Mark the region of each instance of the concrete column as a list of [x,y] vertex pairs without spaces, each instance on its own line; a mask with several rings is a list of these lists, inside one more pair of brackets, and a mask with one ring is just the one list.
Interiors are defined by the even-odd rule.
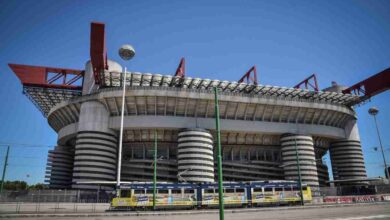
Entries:
[[[116,181],[117,153],[117,136],[116,132],[108,128],[109,120],[109,113],[102,103],[96,101],[82,102],[80,113],[78,132],[76,140],[73,176],[73,183],[72,188],[79,189],[98,189],[98,185],[93,185],[79,184],[76,182],[85,181]],[[112,187],[101,187],[101,189],[112,189]]]
[[[366,172],[359,134],[357,125],[356,120],[352,120],[347,123],[345,130],[345,134],[346,138],[333,141],[330,148],[330,154],[332,166],[334,180],[352,179],[367,178]],[[343,183],[340,185],[346,185],[349,183]]]
[[74,148],[67,146],[56,146],[53,150],[49,150],[47,162],[47,170],[48,174],[47,176],[49,184],[49,188],[56,189],[63,189],[70,188],[72,184],[73,161],[74,157]]
[[283,134],[280,140],[282,149],[282,157],[284,173],[286,180],[299,180],[296,153],[295,142],[296,142],[299,159],[300,168],[302,180],[302,183],[315,187],[319,187],[319,182],[316,164],[315,157],[314,149],[313,140],[311,136],[295,134]]
[[214,164],[213,147],[213,143],[212,136],[209,131],[202,129],[195,128],[193,129],[185,129],[178,133],[178,139],[178,172],[183,179],[188,182],[214,182]]
[[[99,89],[99,85],[96,84],[92,66],[91,61],[88,61],[85,66],[85,71],[83,81],[83,87],[82,94],[85,95],[95,92]],[[105,81],[102,83],[109,85],[110,81],[110,72],[115,72],[119,77],[119,73],[123,71],[121,65],[116,62],[111,60],[107,60],[108,67],[109,67],[108,71],[101,73],[102,80]]]

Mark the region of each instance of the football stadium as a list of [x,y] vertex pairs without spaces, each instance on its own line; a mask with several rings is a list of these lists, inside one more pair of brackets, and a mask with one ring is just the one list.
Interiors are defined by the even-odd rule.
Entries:
[[[46,180],[50,188],[65,189],[113,189],[116,184],[99,186],[92,182],[116,182],[119,169],[121,182],[151,182],[153,177],[154,143],[158,142],[157,159],[158,157],[157,178],[158,182],[212,183],[217,180],[217,162],[214,88],[218,89],[221,136],[223,181],[236,182],[298,180],[298,171],[303,183],[314,189],[329,184],[328,168],[322,157],[329,151],[332,167],[334,182],[338,184],[362,184],[367,179],[354,106],[385,90],[386,81],[381,85],[377,80],[388,78],[390,70],[388,69],[350,87],[334,83],[328,88],[320,90],[314,75],[291,87],[283,87],[257,84],[256,65],[236,81],[230,81],[192,77],[185,74],[185,60],[182,59],[176,71],[170,74],[146,73],[127,71],[118,62],[108,59],[105,43],[105,25],[101,23],[91,23],[90,59],[82,70],[15,64],[8,64],[23,85],[23,92],[40,111],[58,135],[56,147],[48,152],[47,174]],[[120,135],[122,112],[123,116],[123,139]],[[120,153],[118,146],[122,138],[122,148]]]

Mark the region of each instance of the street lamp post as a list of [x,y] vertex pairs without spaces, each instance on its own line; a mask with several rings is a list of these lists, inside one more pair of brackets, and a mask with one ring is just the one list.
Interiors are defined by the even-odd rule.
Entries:
[[[120,187],[121,179],[120,181],[121,175],[120,177],[121,172],[122,156],[122,151],[123,131],[124,113],[125,97],[126,81],[127,73],[127,69],[125,65],[124,70],[124,72],[122,80],[123,92],[122,96],[121,117],[120,135],[119,140],[118,158],[117,173],[117,185],[116,189],[117,197],[120,197]],[[131,59],[135,56],[135,52],[134,48],[130,45],[123,45],[119,50],[119,54],[122,59],[126,61]]]
[[157,173],[157,132],[155,129],[154,134],[154,166],[153,171],[154,169],[153,176],[153,210],[156,210],[156,191]]
[[217,162],[218,170],[218,182],[219,202],[219,218],[220,220],[224,220],[224,213],[223,186],[222,167],[222,158],[221,153],[222,155],[220,136],[220,127],[219,114],[218,95],[218,88],[214,86],[215,102],[215,113],[216,121],[217,141],[217,150],[218,156],[217,154],[218,164]]
[[371,107],[368,112],[370,112],[368,113],[374,117],[374,119],[377,133],[380,145],[383,158],[385,169],[386,178],[389,179],[390,179],[389,173],[387,165],[386,160],[382,143],[381,139],[377,122],[376,117],[376,116],[379,112],[379,110],[375,107]]

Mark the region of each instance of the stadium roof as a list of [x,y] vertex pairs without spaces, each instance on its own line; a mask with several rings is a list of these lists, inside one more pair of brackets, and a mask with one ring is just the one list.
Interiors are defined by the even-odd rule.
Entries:
[[[127,74],[126,80],[127,86],[136,87],[169,87],[199,90],[210,90],[214,87],[218,87],[220,91],[230,93],[242,93],[250,95],[256,95],[272,97],[298,98],[300,99],[318,101],[350,106],[360,102],[360,97],[356,95],[332,92],[312,91],[305,89],[281,87],[277,86],[249,84],[223,80],[215,80],[187,77],[145,73],[133,72]],[[59,103],[82,95],[82,83],[84,72],[79,70],[59,69],[55,69],[47,67],[40,67],[17,65],[10,65],[23,84],[23,92],[46,117],[52,108]],[[123,73],[105,71],[101,88],[114,87],[118,87],[122,86]],[[34,75],[40,74],[40,77],[31,77]]]
[[[334,92],[310,91],[305,89],[274,86],[239,83],[232,81],[224,81],[187,77],[156,74],[133,72],[127,74],[126,82],[127,86],[136,87],[169,87],[200,90],[210,90],[214,87],[218,87],[220,91],[231,93],[242,93],[252,95],[258,95],[272,97],[282,97],[295,98],[325,102],[350,106],[359,101],[359,96]],[[42,113],[46,117],[52,107],[59,103],[82,95],[81,86],[76,88],[69,89],[57,88],[51,85],[44,87],[31,84],[25,84],[21,78],[23,85],[23,91]],[[117,72],[107,72],[106,70],[101,88],[122,86],[123,73]]]

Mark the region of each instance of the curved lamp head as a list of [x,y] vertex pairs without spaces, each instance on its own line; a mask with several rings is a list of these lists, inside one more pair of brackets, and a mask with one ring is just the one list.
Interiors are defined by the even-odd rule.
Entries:
[[131,45],[127,44],[124,45],[123,44],[119,50],[119,53],[120,57],[124,60],[128,60],[132,59],[135,55],[135,51],[133,47]]
[[378,114],[379,110],[375,107],[371,107],[368,111],[370,115],[374,115],[374,116]]

